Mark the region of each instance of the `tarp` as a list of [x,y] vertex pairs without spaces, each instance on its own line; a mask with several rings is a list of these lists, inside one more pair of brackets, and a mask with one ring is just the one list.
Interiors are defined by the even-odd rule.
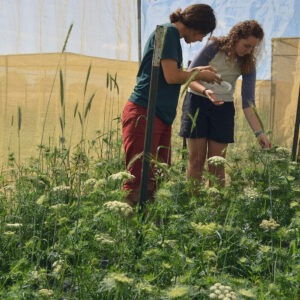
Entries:
[[[71,146],[73,151],[82,138],[87,146],[89,140],[98,143],[103,138],[107,138],[108,134],[120,135],[120,115],[126,101],[131,92],[134,85],[138,64],[133,62],[105,59],[67,53],[62,54],[32,54],[0,56],[0,164],[7,161],[9,154],[13,153],[17,161],[21,158],[22,162],[31,157],[35,157],[38,152],[38,146],[42,144],[47,147],[59,146],[59,141],[62,134],[60,119],[64,120],[64,136],[66,140],[66,147]],[[60,82],[60,72],[62,77],[63,87],[63,98]],[[85,83],[89,73],[87,88],[85,93]],[[89,101],[93,97],[90,108],[87,110]],[[102,151],[100,145],[97,143],[97,151]]]
[[[14,54],[55,53],[60,52],[70,24],[74,25],[67,47],[68,52],[104,58],[134,61],[138,61],[138,35],[137,0],[0,0],[0,35],[1,41],[0,54]],[[217,28],[213,34],[218,35],[226,34],[232,26],[239,21],[247,19],[256,19],[261,23],[266,33],[265,46],[265,54],[261,62],[258,74],[258,79],[270,79],[271,45],[271,39],[277,37],[300,37],[300,0],[247,0],[204,0],[200,3],[207,3],[214,8],[217,18]],[[142,48],[151,31],[155,29],[157,24],[168,22],[170,13],[180,7],[184,8],[189,5],[200,2],[193,0],[141,0],[141,20]],[[196,43],[192,45],[183,44],[185,65],[194,55],[204,43]]]
[[[190,4],[201,3],[209,4],[214,9],[217,19],[217,27],[213,34],[217,36],[227,34],[231,27],[239,21],[250,19],[256,19],[262,26],[265,32],[264,52],[263,51],[258,70],[258,79],[270,79],[271,59],[271,39],[275,37],[300,37],[300,22],[299,18],[300,12],[300,0],[247,0],[213,0],[207,1],[179,0],[144,0],[142,3],[142,15],[143,23],[142,29],[143,35],[142,44],[144,44],[146,38],[158,22],[167,22],[170,13],[178,8],[184,8]],[[191,45],[182,44],[184,49],[185,66],[188,60],[192,59],[197,51],[205,44],[205,39],[203,43],[195,43]]]
[[274,142],[280,145],[285,146],[291,149],[292,147],[295,125],[297,107],[300,83],[300,38],[277,38],[272,40],[272,75],[271,98],[270,127],[273,131],[273,138]]

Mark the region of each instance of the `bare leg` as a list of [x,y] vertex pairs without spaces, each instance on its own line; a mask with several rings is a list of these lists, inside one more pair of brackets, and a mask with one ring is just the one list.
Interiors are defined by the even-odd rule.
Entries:
[[[225,158],[226,156],[226,152],[227,146],[228,144],[219,143],[212,140],[208,140],[208,158],[212,157],[213,156],[220,156]],[[225,169],[223,166],[219,166],[217,167],[213,165],[209,165],[208,167],[209,173],[217,177],[219,180],[220,185],[223,186],[225,185]],[[212,184],[210,181],[210,185]]]
[[207,150],[207,139],[205,138],[198,138],[196,139],[187,139],[188,149],[188,161],[187,174],[187,178],[193,178],[201,183],[202,179],[202,175],[206,158]]

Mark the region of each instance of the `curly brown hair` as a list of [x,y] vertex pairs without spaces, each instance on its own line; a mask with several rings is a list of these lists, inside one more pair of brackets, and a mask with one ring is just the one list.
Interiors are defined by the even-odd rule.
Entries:
[[178,9],[170,15],[170,19],[171,23],[181,22],[187,27],[198,31],[205,35],[212,32],[216,26],[216,20],[215,15],[213,9],[209,5],[203,4],[196,4],[186,7],[182,12],[182,9]]
[[[258,22],[254,20],[247,20],[238,23],[232,27],[228,35],[220,37],[212,37],[211,39],[217,42],[219,47],[219,50],[224,52],[228,54],[231,61],[235,60],[236,58],[232,51],[237,43],[241,39],[246,39],[251,36],[253,36],[261,41],[263,40],[264,36],[264,32],[262,28]],[[242,73],[248,73],[252,72],[255,68],[256,64],[258,49],[254,49],[251,53],[239,58],[238,61]]]

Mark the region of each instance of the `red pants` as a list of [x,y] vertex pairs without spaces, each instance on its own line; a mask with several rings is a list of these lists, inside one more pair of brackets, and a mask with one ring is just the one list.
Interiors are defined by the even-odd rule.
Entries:
[[[135,176],[135,179],[125,182],[123,189],[128,191],[127,201],[131,206],[137,204],[140,190],[140,186],[142,171],[142,165],[143,159],[142,155],[136,160],[136,156],[144,152],[144,142],[146,131],[146,127],[147,109],[128,101],[123,111],[122,118],[122,125],[123,141],[126,158],[126,166],[131,174]],[[171,158],[171,125],[167,125],[161,121],[158,117],[155,116],[154,122],[151,153],[153,159],[170,164]],[[149,169],[151,170],[148,179],[148,192],[150,198],[155,190],[155,181],[153,171],[153,166]]]

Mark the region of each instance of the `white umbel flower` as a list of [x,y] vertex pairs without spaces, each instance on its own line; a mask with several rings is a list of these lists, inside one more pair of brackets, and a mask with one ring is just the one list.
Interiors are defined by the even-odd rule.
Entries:
[[133,211],[132,207],[128,204],[124,202],[116,201],[111,201],[104,203],[104,208],[112,212],[124,214],[122,215],[126,216],[130,216],[133,212]]
[[208,159],[207,161],[209,165],[213,165],[217,167],[225,166],[225,165],[227,162],[225,158],[220,156],[213,156],[209,158]]
[[108,178],[116,181],[127,180],[133,179],[136,177],[129,172],[125,171],[121,171],[121,172],[116,173],[109,176]]

